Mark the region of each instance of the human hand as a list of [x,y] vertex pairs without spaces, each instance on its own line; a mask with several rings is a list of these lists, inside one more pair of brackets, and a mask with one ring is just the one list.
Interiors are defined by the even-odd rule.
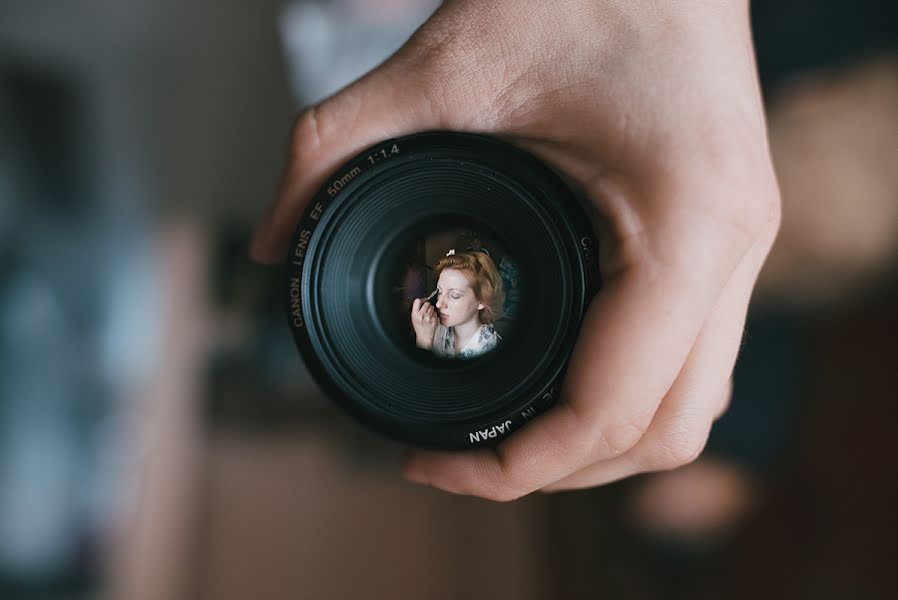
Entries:
[[431,350],[433,339],[437,325],[437,319],[435,310],[432,304],[423,299],[415,299],[412,306],[411,313],[411,320],[416,336],[416,345],[420,348],[427,350]]
[[604,286],[587,311],[557,406],[535,419],[494,448],[455,453],[410,450],[402,467],[405,477],[453,492],[507,501],[534,491],[593,486],[641,472],[671,468],[687,463],[700,454],[712,423],[729,401],[729,379],[741,339],[747,305],[760,268],[777,232],[780,199],[770,162],[750,36],[747,0],[664,3],[635,0],[620,1],[570,0],[554,3],[447,1],[391,59],[333,97],[303,112],[296,122],[285,174],[276,202],[258,226],[251,253],[262,262],[282,261],[293,228],[312,195],[332,171],[360,150],[380,140],[424,130],[445,129],[498,135],[530,151],[583,185],[595,210],[601,242],[600,264]]

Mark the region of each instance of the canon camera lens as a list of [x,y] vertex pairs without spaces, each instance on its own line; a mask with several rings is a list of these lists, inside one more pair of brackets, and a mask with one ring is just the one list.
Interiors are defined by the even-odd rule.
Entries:
[[535,157],[510,144],[486,136],[431,131],[385,141],[359,154],[336,172],[310,202],[299,224],[288,251],[286,300],[290,326],[299,349],[314,378],[325,391],[364,424],[413,445],[456,450],[495,443],[556,402],[561,381],[587,305],[600,286],[597,264],[597,241],[587,209],[560,177]]

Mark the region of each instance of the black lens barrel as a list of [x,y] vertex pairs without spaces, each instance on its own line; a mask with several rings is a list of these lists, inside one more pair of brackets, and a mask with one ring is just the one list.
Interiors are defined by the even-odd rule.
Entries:
[[[596,262],[598,243],[587,211],[559,176],[533,156],[512,145],[490,137],[450,132],[427,132],[385,141],[359,154],[336,172],[311,201],[297,228],[287,256],[287,305],[289,321],[296,343],[314,378],[325,391],[358,419],[392,437],[420,446],[457,450],[495,443],[553,404],[586,307],[601,284]],[[404,246],[444,223],[475,223],[496,233],[521,268],[520,308],[515,327],[497,350],[472,360],[447,362],[403,346],[404,332],[392,313],[390,289]]]

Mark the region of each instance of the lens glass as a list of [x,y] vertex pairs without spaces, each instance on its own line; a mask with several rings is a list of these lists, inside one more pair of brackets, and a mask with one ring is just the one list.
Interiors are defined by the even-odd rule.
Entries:
[[428,355],[448,361],[475,359],[498,351],[512,336],[519,309],[520,270],[517,261],[498,235],[482,224],[467,222],[446,223],[447,219],[418,229],[419,234],[404,243],[400,254],[400,265],[392,278],[393,301],[392,330],[399,329],[401,342],[410,352],[420,355]]

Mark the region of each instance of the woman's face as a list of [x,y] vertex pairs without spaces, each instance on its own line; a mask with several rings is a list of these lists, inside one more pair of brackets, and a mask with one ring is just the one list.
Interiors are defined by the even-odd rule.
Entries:
[[484,308],[483,304],[479,302],[475,295],[468,279],[462,271],[451,269],[444,269],[441,273],[437,284],[438,296],[436,307],[438,311],[441,324],[445,327],[453,327],[478,317],[480,309]]

